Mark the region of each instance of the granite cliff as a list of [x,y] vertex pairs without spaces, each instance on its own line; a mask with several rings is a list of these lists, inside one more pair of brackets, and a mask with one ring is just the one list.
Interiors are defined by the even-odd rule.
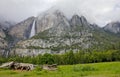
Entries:
[[[24,21],[11,28],[10,33],[14,38],[17,41],[14,48],[11,50],[11,54],[13,55],[26,56],[35,56],[39,54],[49,53],[52,54],[62,54],[70,50],[72,50],[75,52],[77,52],[79,50],[92,48],[95,49],[95,48],[98,49],[101,47],[104,49],[106,47],[106,43],[113,44],[115,40],[119,40],[118,37],[112,39],[108,39],[113,37],[112,36],[101,28],[94,24],[90,24],[84,16],[82,16],[74,15],[71,19],[67,19],[67,18],[61,11],[57,10],[51,11],[50,10],[48,11],[43,13],[36,17],[31,17]],[[33,27],[32,27],[34,22],[35,22],[34,26],[35,34],[33,37],[30,37],[30,33],[31,33]]]

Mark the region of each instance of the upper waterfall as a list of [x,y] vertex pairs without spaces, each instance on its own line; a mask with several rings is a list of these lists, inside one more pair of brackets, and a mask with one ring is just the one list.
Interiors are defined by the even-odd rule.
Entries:
[[32,26],[30,34],[30,38],[34,36],[35,34],[35,21],[34,19]]

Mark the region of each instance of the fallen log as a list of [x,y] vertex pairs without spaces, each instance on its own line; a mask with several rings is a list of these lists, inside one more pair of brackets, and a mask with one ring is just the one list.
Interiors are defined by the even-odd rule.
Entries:
[[0,68],[10,68],[13,64],[14,66],[14,62],[12,61],[13,62],[8,62],[1,65]]
[[19,63],[19,67],[21,67],[21,70],[33,70],[34,69],[34,65],[33,64],[23,63]]
[[8,68],[16,70],[28,70],[26,71],[33,70],[34,69],[34,65],[33,64],[23,63],[19,63],[15,62],[11,61],[13,62],[8,62],[1,65],[0,68]]

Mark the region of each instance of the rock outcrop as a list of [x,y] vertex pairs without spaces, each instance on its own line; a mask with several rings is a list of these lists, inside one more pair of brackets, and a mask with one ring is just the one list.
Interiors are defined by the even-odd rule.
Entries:
[[114,22],[107,24],[104,28],[105,30],[116,34],[120,33],[120,22]]
[[4,56],[5,55],[8,44],[6,40],[5,41],[6,35],[1,26],[0,24],[0,56]]
[[69,26],[70,27],[69,21],[67,19],[64,15],[63,13],[58,10],[54,11],[49,11],[45,12],[42,16],[40,14],[37,18],[36,28],[37,26],[36,30],[37,28],[37,33],[39,33],[52,28],[54,27],[56,29],[52,29],[53,32],[55,32],[59,33],[66,30],[66,28],[67,30]]

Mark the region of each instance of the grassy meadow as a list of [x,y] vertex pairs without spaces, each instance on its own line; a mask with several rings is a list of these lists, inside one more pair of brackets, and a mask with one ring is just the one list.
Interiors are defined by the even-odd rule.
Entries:
[[103,63],[97,63],[85,64],[69,65],[64,65],[58,66],[58,70],[56,71],[49,71],[36,69],[32,71],[28,71],[12,70],[4,69],[0,69],[0,77],[120,77],[120,62],[107,62]]

